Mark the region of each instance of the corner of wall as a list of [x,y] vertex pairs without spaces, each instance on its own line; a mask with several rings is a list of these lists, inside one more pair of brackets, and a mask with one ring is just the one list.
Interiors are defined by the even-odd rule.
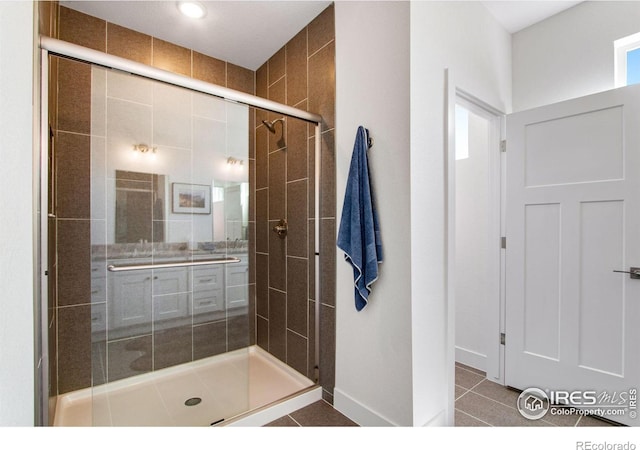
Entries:
[[0,169],[0,202],[3,206],[2,234],[0,238],[2,253],[0,260],[0,283],[5,301],[0,319],[0,358],[9,370],[0,371],[0,425],[11,426],[33,426],[35,422],[35,409],[34,288],[34,228],[36,194],[33,190],[33,142],[35,106],[33,102],[33,87],[36,68],[34,64],[34,52],[37,46],[34,40],[34,2],[0,2],[0,41],[12,44],[0,46],[0,83],[3,101],[0,110],[0,153],[3,163]]
[[373,284],[369,304],[361,311],[356,311],[354,305],[353,271],[339,250],[336,255],[336,408],[361,424],[412,425],[411,319],[410,240],[410,132],[408,119],[410,104],[409,77],[409,2],[336,2],[336,88],[337,92],[336,185],[336,217],[340,218],[356,130],[361,125],[368,128],[375,143],[369,151],[369,168],[378,211],[385,261],[380,266],[379,279]]
[[398,424],[394,423],[371,409],[367,406],[350,396],[344,392],[339,388],[334,388],[334,407],[344,415],[355,422],[360,426],[377,427],[382,427],[397,426]]

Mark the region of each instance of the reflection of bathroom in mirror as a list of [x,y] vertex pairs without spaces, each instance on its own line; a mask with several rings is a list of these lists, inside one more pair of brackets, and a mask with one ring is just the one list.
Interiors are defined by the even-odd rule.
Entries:
[[[158,243],[165,242],[165,232],[166,214],[171,212],[170,196],[167,191],[167,177],[160,174],[115,170],[115,243]],[[199,219],[203,222],[197,235],[197,241],[229,241],[234,242],[247,240],[248,214],[248,183],[242,182],[214,181],[211,198],[212,214]],[[210,226],[211,232],[206,231]]]
[[[179,249],[224,249],[229,244],[236,249],[246,247],[248,222],[249,108],[245,105],[229,102],[207,94],[189,91],[159,82],[153,82],[116,71],[93,67],[92,72],[92,202],[92,244],[111,246],[109,254],[115,255],[134,250],[130,244],[153,244],[154,251]],[[175,207],[173,200],[176,185],[183,189],[196,186],[207,190],[206,207]],[[136,250],[147,253],[152,247],[146,246]]]
[[123,243],[164,242],[165,179],[164,175],[116,170],[116,180],[115,243]]
[[214,215],[213,238],[214,241],[222,241],[226,240],[232,242],[247,240],[248,214],[248,194],[249,186],[247,182],[237,182],[219,181],[214,184],[213,193],[213,211]]

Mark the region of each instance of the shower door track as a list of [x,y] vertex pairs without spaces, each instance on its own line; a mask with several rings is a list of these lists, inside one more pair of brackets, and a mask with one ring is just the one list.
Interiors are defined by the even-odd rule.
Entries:
[[[49,143],[49,135],[42,130],[48,130],[48,75],[49,71],[48,58],[50,54],[125,72],[211,95],[235,102],[281,114],[309,122],[315,126],[314,153],[314,174],[315,178],[314,193],[314,228],[315,286],[314,295],[315,305],[314,318],[315,322],[314,333],[315,342],[314,369],[314,382],[319,385],[319,347],[320,343],[319,330],[321,292],[320,279],[321,268],[320,247],[320,221],[319,217],[321,197],[320,187],[321,183],[321,146],[322,116],[260,97],[170,72],[120,57],[112,55],[46,36],[40,36],[41,60],[41,90],[40,137],[41,153],[39,175],[41,185],[40,196],[40,273],[38,277],[40,281],[40,292],[46,292],[48,267],[48,256],[47,217],[55,217],[55,212],[48,211],[48,202],[46,189],[49,183],[47,167],[47,151]],[[47,338],[48,334],[47,308],[40,308],[41,338],[42,348],[48,348]],[[40,399],[42,411],[38,419],[42,421],[41,425],[47,425],[48,419],[46,404],[47,398]],[[39,374],[43,386],[48,386],[48,373]]]

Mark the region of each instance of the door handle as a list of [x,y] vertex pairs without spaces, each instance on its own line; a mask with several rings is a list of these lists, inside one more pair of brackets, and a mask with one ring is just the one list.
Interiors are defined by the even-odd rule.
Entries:
[[618,270],[614,270],[613,272],[630,274],[630,279],[640,279],[640,268],[638,267],[630,267],[629,271]]

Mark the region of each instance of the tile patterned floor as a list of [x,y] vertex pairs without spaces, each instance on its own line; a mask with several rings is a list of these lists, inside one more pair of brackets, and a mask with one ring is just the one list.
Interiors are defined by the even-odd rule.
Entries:
[[455,410],[455,426],[459,427],[472,426],[496,427],[511,426],[551,426],[574,427],[614,426],[614,424],[592,417],[578,415],[560,416],[547,415],[541,420],[529,420],[521,416],[516,407],[516,402],[519,392],[487,380],[484,372],[461,364],[456,363]]
[[[592,417],[576,415],[564,416],[547,416],[543,419],[537,420],[529,420],[522,417],[515,407],[519,392],[490,381],[486,379],[485,373],[473,368],[457,363],[456,367],[455,406],[455,427],[493,427],[524,426],[551,427],[555,426],[566,427],[590,427],[615,426],[615,424]],[[359,426],[337,411],[328,402],[321,400],[265,425],[272,427],[284,427]]]
[[320,400],[290,414],[282,417],[264,426],[273,427],[327,427],[331,426],[335,427],[358,426],[358,425],[340,413],[330,404],[324,400]]

